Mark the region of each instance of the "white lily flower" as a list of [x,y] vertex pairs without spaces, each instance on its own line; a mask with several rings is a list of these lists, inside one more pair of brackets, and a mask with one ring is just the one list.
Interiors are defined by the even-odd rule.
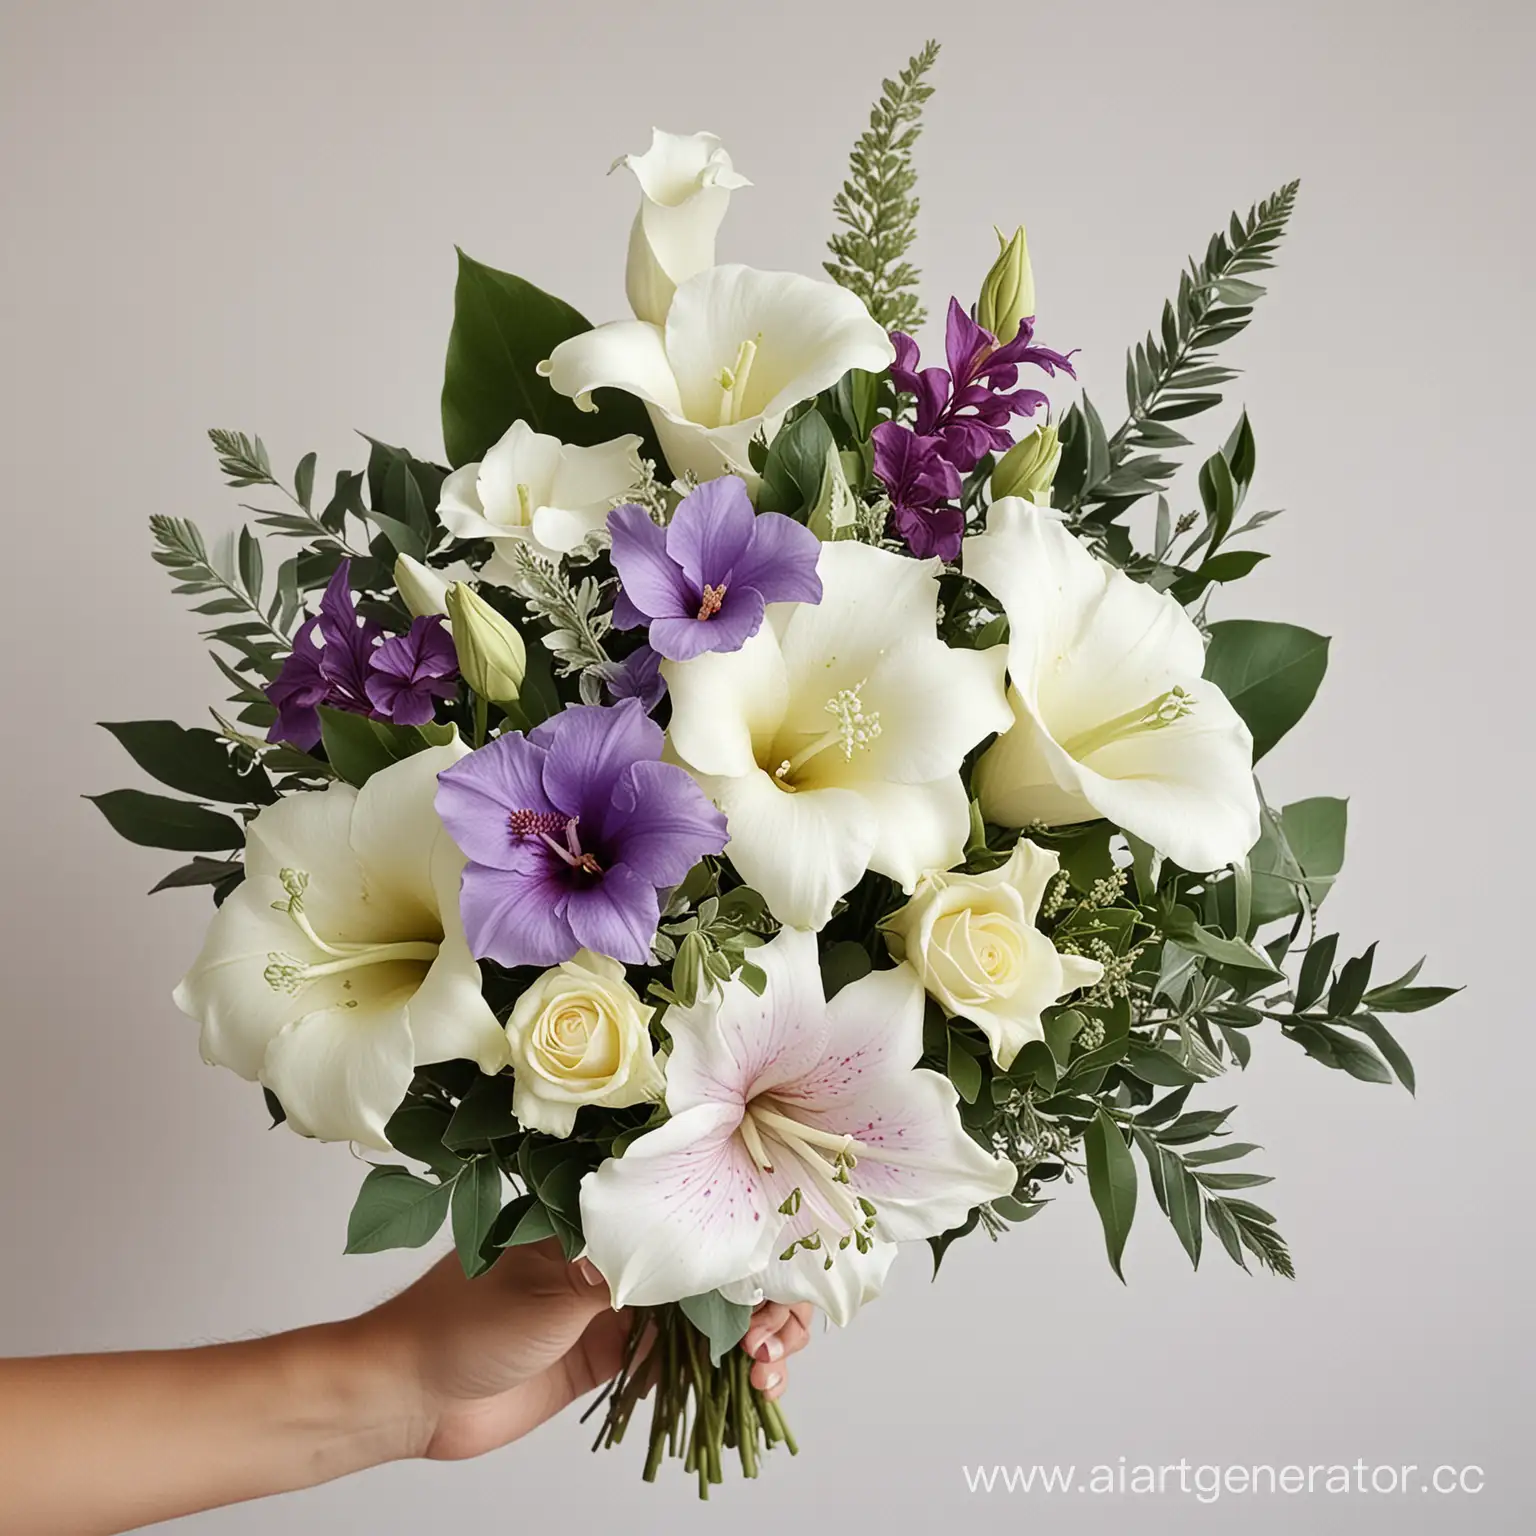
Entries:
[[660,1304],[718,1289],[785,1302],[811,1301],[841,1326],[879,1290],[899,1242],[934,1236],[959,1224],[975,1204],[1012,1193],[1017,1171],[976,1144],[960,1124],[955,1089],[945,1076],[915,1066],[922,1053],[923,988],[909,966],[871,973],[824,1001],[815,935],[788,929],[751,954],[768,978],[760,999],[735,978],[688,1009],[670,1008],[665,1018],[674,1046],[666,1068],[668,1120],[583,1179],[580,1202],[588,1256],[609,1282],[615,1306]]
[[922,874],[960,862],[969,828],[969,802],[959,773],[964,757],[983,737],[1012,723],[1003,688],[1003,647],[982,651],[952,649],[936,636],[939,561],[920,561],[852,541],[822,544],[817,567],[824,593],[820,604],[770,604],[763,627],[738,650],[661,664],[672,702],[670,748],[729,819],[728,855],[745,882],[760,892],[777,920],[794,928],[820,929],[837,901],[871,868],[911,891]]
[[438,512],[444,527],[458,539],[492,539],[495,551],[480,575],[497,585],[512,585],[517,571],[511,559],[512,546],[525,541],[545,557],[567,554],[605,527],[610,508],[639,485],[643,475],[638,452],[642,439],[631,434],[591,447],[567,445],[516,420],[480,462],[463,465],[443,479]]
[[1054,514],[1013,497],[993,503],[986,532],[964,541],[963,570],[998,599],[1009,620],[1009,699],[1017,723],[981,758],[973,783],[986,819],[1005,826],[1060,825],[1104,817],[1191,871],[1205,872],[1242,858],[1258,839],[1260,827],[1250,731],[1218,688],[1202,678],[1205,645],[1198,629],[1178,601],[1094,557]]
[[643,320],[616,321],[560,342],[541,369],[556,390],[591,410],[590,391],[610,386],[638,396],[646,405],[672,473],[705,480],[736,472],[755,488],[747,447],[757,433],[771,440],[789,409],[832,385],[850,369],[883,371],[895,357],[890,340],[857,297],[837,285],[790,273],[766,272],[739,265],[709,267],[679,284],[663,326]]
[[677,135],[653,128],[651,148],[642,155],[624,155],[619,162],[633,172],[641,189],[641,204],[631,230],[625,286],[633,312],[641,320],[663,324],[677,285],[715,263],[715,238],[727,210],[730,192],[752,184],[736,172],[718,137],[708,133]]
[[346,784],[290,795],[263,809],[247,829],[246,877],[212,918],[202,952],[174,993],[178,1008],[201,1023],[203,1059],[269,1087],[300,1134],[390,1150],[383,1127],[402,1100],[418,1065],[465,1057],[494,1074],[509,1062],[508,1038],[482,995],[479,971],[460,926],[457,889],[465,860],[441,825],[434,806],[437,775],[469,750],[457,741],[415,754],[375,774],[360,791]]

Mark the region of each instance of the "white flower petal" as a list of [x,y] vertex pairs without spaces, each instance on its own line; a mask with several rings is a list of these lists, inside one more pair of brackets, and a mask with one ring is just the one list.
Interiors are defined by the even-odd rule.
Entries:
[[850,1176],[852,1192],[870,1199],[877,1209],[876,1233],[890,1242],[935,1236],[960,1224],[974,1205],[1012,1193],[1018,1177],[1012,1163],[987,1153],[963,1130],[957,1110],[958,1095],[947,1076],[917,1068],[899,1078],[873,1083],[857,1097],[802,1116],[808,1123],[833,1133],[852,1135],[860,1144],[857,1166]]
[[756,771],[739,778],[701,778],[701,787],[726,815],[730,839],[725,852],[745,882],[761,893],[774,917],[789,927],[818,930],[829,920],[835,901],[855,885],[867,867],[879,834],[878,817],[862,795],[850,790],[820,788],[788,793],[764,772]]
[[661,674],[667,683],[672,709],[669,730],[671,745],[681,760],[701,774],[733,776],[752,775],[767,755],[784,713],[788,697],[788,684],[777,638],[770,626],[766,624],[739,649],[732,652],[707,652],[687,662],[662,661]]
[[406,1094],[414,1072],[414,1051],[404,1003],[391,1006],[345,1005],[308,1013],[287,1027],[269,1046],[261,1079],[282,1104],[290,1124],[298,1133],[330,1141],[354,1141],[382,1151],[392,1150],[383,1128]]
[[969,800],[957,771],[928,784],[864,782],[855,791],[877,818],[876,838],[869,857],[869,868],[896,881],[909,894],[924,873],[951,868],[962,861],[970,826]]
[[358,791],[348,784],[336,783],[321,791],[288,795],[262,810],[248,828],[245,861],[248,882],[265,877],[277,881],[285,868],[305,872],[310,877],[304,901],[314,921],[338,938],[365,941],[379,936],[378,923],[362,905],[364,877],[349,842],[350,824]]
[[681,414],[681,402],[660,327],[639,320],[611,322],[561,341],[541,369],[555,390],[583,404],[595,388],[613,386],[665,411]]
[[[845,1328],[863,1304],[878,1298],[900,1249],[894,1243],[874,1240],[867,1252],[861,1252],[853,1245],[836,1252],[829,1268],[824,1250],[798,1251],[787,1262],[776,1256],[753,1280],[765,1299],[789,1304],[809,1302],[822,1310],[833,1324]],[[787,1228],[779,1238],[786,1247],[791,1235]]]
[[709,1103],[690,1108],[632,1143],[621,1158],[608,1160],[581,1182],[580,1206],[588,1256],[609,1283],[615,1306],[663,1304],[739,1281],[761,1269],[774,1252],[782,1219],[767,1200],[759,1173],[735,1132],[742,1118],[739,1105]]

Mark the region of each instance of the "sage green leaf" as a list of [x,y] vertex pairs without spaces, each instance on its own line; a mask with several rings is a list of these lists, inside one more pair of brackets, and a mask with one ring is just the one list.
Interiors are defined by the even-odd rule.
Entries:
[[974,1104],[979,1096],[983,1081],[981,1068],[977,1060],[966,1048],[957,1032],[952,1029],[948,1034],[947,1073],[961,1099],[967,1104]]
[[443,1144],[443,1136],[449,1124],[450,1112],[446,1106],[436,1103],[408,1102],[398,1108],[385,1126],[385,1134],[391,1145],[403,1155],[426,1165],[439,1175],[454,1175],[460,1167],[460,1158]]
[[512,1111],[512,1080],[508,1077],[479,1075],[461,1099],[443,1133],[443,1144],[454,1151],[487,1149],[492,1141],[519,1134],[521,1128]]
[[440,728],[402,726],[346,711],[319,706],[322,740],[331,766],[340,778],[356,787],[362,787],[373,774],[432,745],[443,745]]
[[170,720],[100,722],[103,728],[112,733],[141,769],[164,785],[199,800],[225,802],[239,805],[272,803],[278,796],[265,771],[246,754],[243,762],[235,760],[228,743],[212,730],[185,728]]
[[728,1301],[716,1290],[683,1299],[678,1303],[684,1315],[707,1341],[711,1363],[717,1365],[727,1352],[741,1342],[751,1323],[752,1307]]
[[634,432],[652,443],[650,424],[642,404],[634,396],[606,389],[594,393],[595,412],[580,411],[574,401],[555,392],[536,370],[560,342],[592,328],[589,322],[569,305],[520,278],[479,263],[460,251],[453,323],[449,340],[442,397],[442,425],[448,461],[455,466],[481,459],[517,419],[533,428],[570,444],[591,445]]
[[453,1185],[430,1183],[397,1166],[374,1167],[365,1179],[349,1218],[346,1252],[350,1254],[378,1252],[394,1248],[419,1248],[433,1238],[447,1214]]
[[1372,1016],[1366,1015],[1351,1020],[1351,1027],[1358,1029],[1369,1038],[1386,1061],[1400,1082],[1412,1095],[1416,1093],[1416,1079],[1411,1060],[1401,1045],[1386,1027]]
[[244,829],[236,820],[198,804],[130,789],[121,789],[86,798],[96,805],[118,834],[136,845],[185,852],[208,852],[231,851],[244,845]]
[[1116,1275],[1123,1281],[1122,1256],[1135,1213],[1137,1180],[1134,1163],[1120,1128],[1101,1107],[1084,1134],[1084,1147],[1090,1192],[1102,1223],[1109,1260]]
[[1297,626],[1266,621],[1232,620],[1213,624],[1203,675],[1218,686],[1253,733],[1255,762],[1260,759],[1301,719],[1312,701],[1326,671],[1329,639]]

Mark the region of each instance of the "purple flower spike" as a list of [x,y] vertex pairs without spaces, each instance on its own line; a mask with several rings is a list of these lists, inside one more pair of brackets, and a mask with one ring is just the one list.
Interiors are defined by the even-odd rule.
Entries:
[[974,321],[957,299],[951,298],[946,327],[947,370],[938,367],[920,368],[917,342],[903,333],[891,333],[897,359],[889,372],[898,389],[915,396],[917,404],[916,432],[921,436],[941,438],[944,456],[963,474],[969,472],[988,451],[1004,451],[1013,443],[1008,423],[1014,415],[1031,416],[1049,401],[1039,389],[1017,388],[1019,366],[1032,364],[1052,377],[1059,370],[1075,377],[1070,355],[1033,344],[1034,319],[1023,320],[1015,338],[1004,345]]
[[615,706],[571,706],[526,734],[506,733],[440,774],[435,806],[447,830],[469,860],[462,879],[459,908],[473,953],[508,967],[557,965],[584,947],[629,964],[647,961],[660,916],[659,890],[680,882],[702,856],[724,851],[727,824],[683,768],[659,762],[664,734],[633,698]]
[[663,657],[682,662],[709,651],[738,651],[760,628],[766,603],[789,601],[819,603],[822,585],[815,571],[821,543],[806,527],[779,513],[755,514],[741,478],[728,476],[701,484],[681,503],[666,530],[657,526],[642,507],[630,503],[609,513],[613,563],[622,581],[612,620],[619,629],[648,625],[649,644]]
[[366,681],[366,696],[377,713],[399,725],[423,725],[434,718],[435,700],[455,697],[458,677],[456,650],[441,616],[416,617],[406,635],[387,638],[369,658],[370,672]]
[[875,474],[886,484],[892,501],[892,524],[916,558],[935,556],[947,561],[958,557],[963,533],[963,515],[957,506],[943,504],[955,501],[961,493],[961,476],[944,456],[941,438],[920,436],[899,423],[882,423],[873,430]]

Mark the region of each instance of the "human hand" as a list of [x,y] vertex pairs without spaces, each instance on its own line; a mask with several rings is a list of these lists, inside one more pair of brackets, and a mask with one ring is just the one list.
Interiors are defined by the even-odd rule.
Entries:
[[[558,1244],[552,1241],[507,1250],[490,1273],[468,1280],[453,1255],[446,1257],[408,1289],[354,1322],[355,1340],[372,1359],[389,1362],[404,1391],[404,1455],[449,1460],[477,1456],[523,1436],[574,1400],[611,1379],[621,1366],[632,1315],[612,1310],[607,1286],[589,1263],[566,1264]],[[786,1383],[785,1361],[809,1342],[810,1305],[759,1305],[741,1346],[754,1361],[751,1383],[771,1398],[778,1398]]]

